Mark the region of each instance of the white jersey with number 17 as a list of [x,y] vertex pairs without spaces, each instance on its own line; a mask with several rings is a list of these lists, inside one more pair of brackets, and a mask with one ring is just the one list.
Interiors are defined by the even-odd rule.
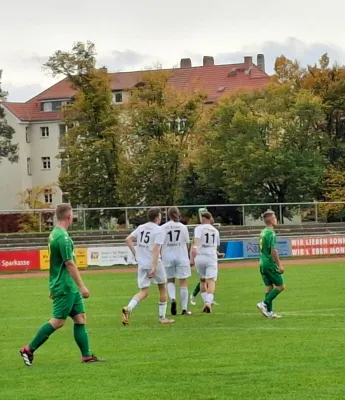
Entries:
[[163,245],[164,241],[164,232],[162,228],[156,224],[151,222],[147,223],[139,226],[135,231],[130,234],[136,239],[136,260],[138,264],[138,268],[147,269],[151,269],[153,261],[153,255],[152,253],[154,244]]
[[196,227],[194,234],[194,238],[200,240],[198,245],[197,254],[207,256],[211,258],[216,261],[217,259],[217,249],[220,244],[220,240],[219,231],[210,224],[203,224]]
[[164,243],[162,247],[162,255],[164,266],[169,267],[171,263],[175,264],[176,263],[182,266],[189,266],[189,259],[187,246],[190,242],[190,239],[188,229],[186,226],[179,222],[170,221],[165,224],[162,227],[165,233],[165,238]]

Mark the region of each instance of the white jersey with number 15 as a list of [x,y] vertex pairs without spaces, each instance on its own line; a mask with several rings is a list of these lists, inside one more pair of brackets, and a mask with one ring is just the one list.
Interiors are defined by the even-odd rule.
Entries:
[[219,231],[210,224],[203,224],[195,227],[194,238],[196,239],[200,239],[197,252],[198,255],[203,255],[208,256],[217,261],[217,249],[220,244],[220,240]]
[[136,259],[139,268],[146,269],[152,269],[153,255],[152,253],[154,244],[163,245],[164,241],[164,232],[162,228],[156,224],[151,222],[147,223],[139,226],[135,231],[130,234],[136,239]]

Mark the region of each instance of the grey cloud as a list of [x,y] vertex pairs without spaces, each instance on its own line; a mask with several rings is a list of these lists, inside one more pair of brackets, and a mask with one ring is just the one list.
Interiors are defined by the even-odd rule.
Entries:
[[114,71],[112,72],[120,71],[137,70],[143,69],[145,65],[154,63],[159,61],[158,57],[153,56],[139,53],[139,52],[128,50],[122,51],[112,50],[109,55],[105,56],[98,57],[98,65],[107,67],[109,71]]
[[304,66],[316,63],[324,53],[328,53],[332,63],[337,62],[340,64],[345,64],[345,49],[338,46],[322,43],[315,43],[307,44],[295,38],[289,38],[282,42],[269,41],[261,44],[254,44],[249,46],[245,46],[241,51],[233,52],[221,53],[215,56],[216,62],[221,64],[226,63],[232,63],[241,62],[244,56],[252,55],[256,57],[256,53],[262,53],[265,55],[266,65],[266,69],[269,74],[273,73],[274,62],[277,57],[283,54],[290,59],[297,59]]
[[40,84],[33,84],[21,86],[16,86],[9,82],[4,81],[2,84],[2,89],[7,92],[8,92],[8,101],[17,102],[24,102],[33,97],[44,90],[44,86],[43,88]]
[[25,65],[29,65],[31,67],[43,67],[43,63],[44,64],[48,61],[49,57],[50,56],[45,56],[39,55],[35,53],[31,53],[33,54],[29,56],[21,57],[20,60],[21,64]]

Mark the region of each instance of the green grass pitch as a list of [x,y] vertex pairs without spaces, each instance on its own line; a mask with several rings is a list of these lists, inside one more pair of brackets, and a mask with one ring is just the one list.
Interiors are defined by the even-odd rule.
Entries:
[[[104,364],[80,364],[79,351],[73,340],[71,320],[61,331],[54,334],[45,345],[37,351],[34,366],[30,368],[25,367],[18,353],[20,346],[27,344],[38,328],[50,316],[51,306],[48,296],[47,278],[11,279],[0,279],[1,290],[0,337],[0,399],[9,400],[99,399],[103,400],[138,399],[248,400],[289,399],[328,399],[332,400],[345,398],[345,375],[344,346],[345,322],[344,263],[333,263],[287,266],[285,275],[287,290],[276,300],[276,310],[284,316],[281,320],[267,320],[257,312],[256,303],[263,298],[264,289],[256,268],[221,269],[215,298],[220,304],[211,315],[202,314],[200,296],[192,316],[178,316],[174,326],[162,326],[157,323],[157,296],[155,286],[151,291],[151,296],[135,310],[129,327],[120,326],[120,309],[136,291],[136,276],[132,273],[106,273],[84,276],[92,296],[87,300],[88,328],[93,351],[108,361]],[[192,288],[197,280],[195,274],[189,283]]]

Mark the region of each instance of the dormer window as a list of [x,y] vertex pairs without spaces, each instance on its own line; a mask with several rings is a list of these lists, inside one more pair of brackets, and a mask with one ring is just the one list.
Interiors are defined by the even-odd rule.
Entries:
[[70,103],[69,102],[68,100],[58,100],[56,101],[45,101],[41,102],[41,111],[46,112],[55,112],[60,111],[62,107]]

